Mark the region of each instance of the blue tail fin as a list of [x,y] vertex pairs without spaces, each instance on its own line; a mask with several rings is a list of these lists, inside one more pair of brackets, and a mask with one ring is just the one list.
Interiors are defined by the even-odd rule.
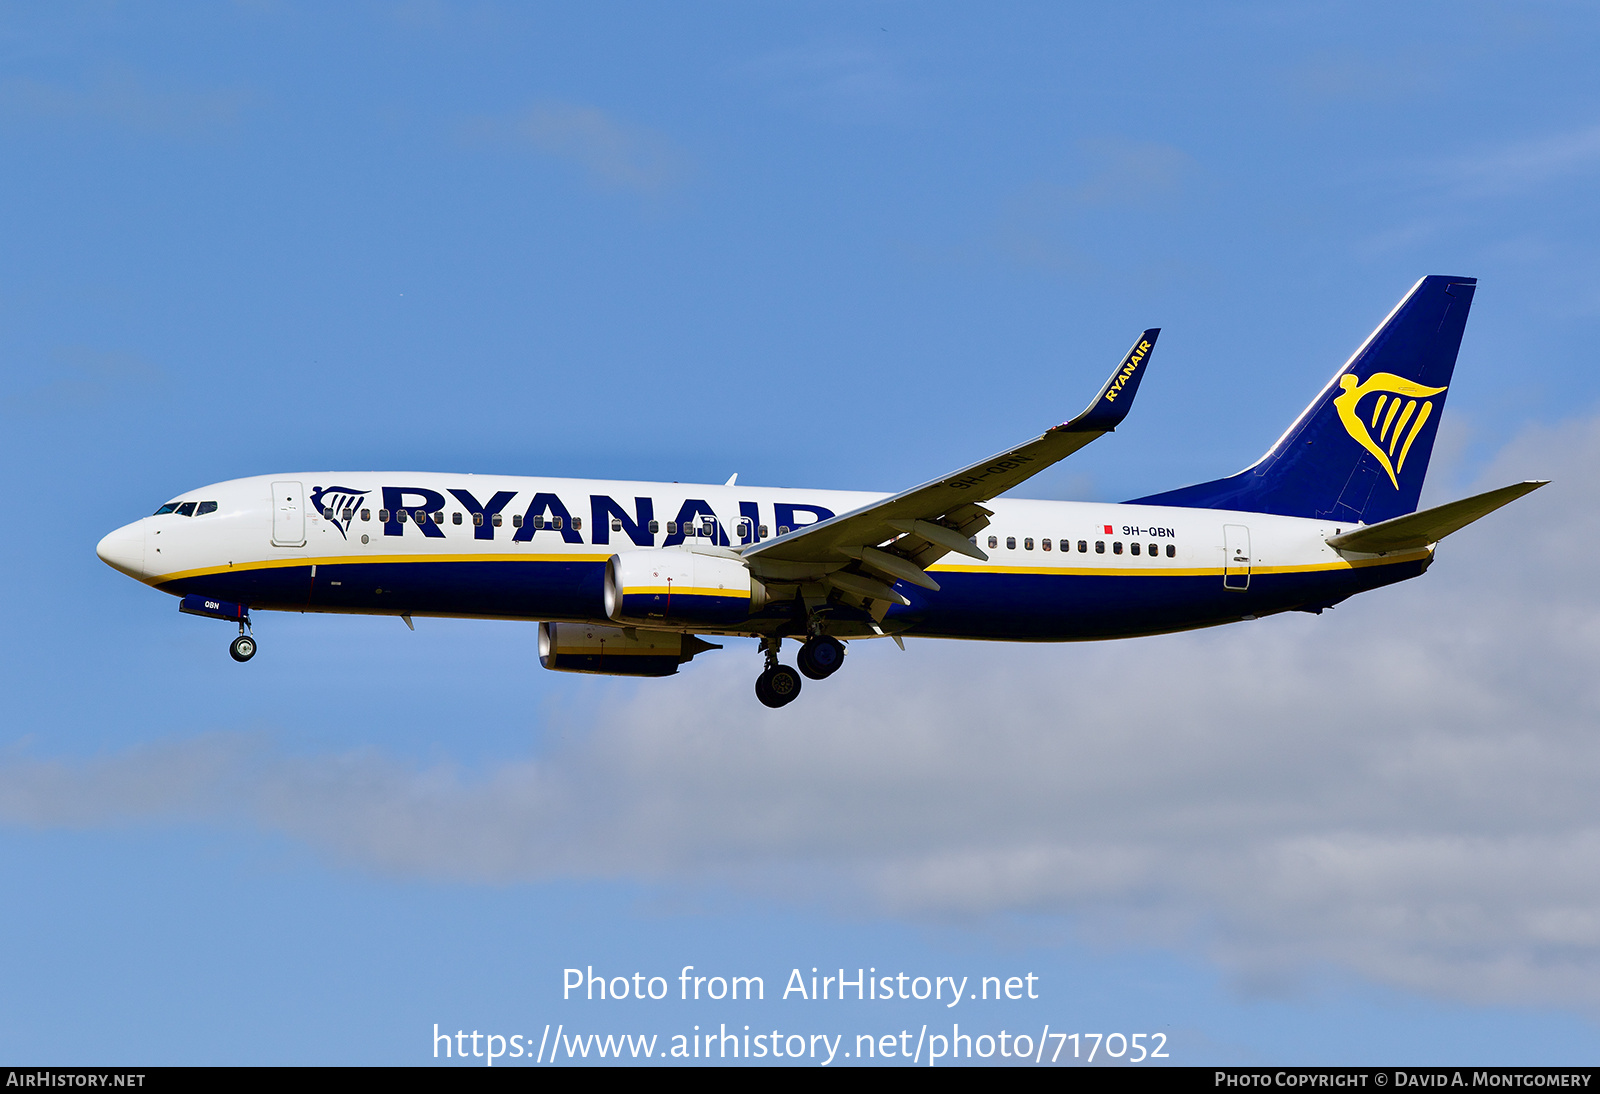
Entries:
[[1476,285],[1475,278],[1427,276],[1418,282],[1264,457],[1245,470],[1225,478],[1136,499],[1134,503],[1258,512],[1370,524],[1415,511]]

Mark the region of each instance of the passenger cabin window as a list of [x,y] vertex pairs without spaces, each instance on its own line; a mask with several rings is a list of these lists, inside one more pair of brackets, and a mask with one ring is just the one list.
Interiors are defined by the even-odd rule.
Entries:
[[457,511],[452,513],[452,523],[456,525],[462,524],[463,520],[461,512]]
[[1167,557],[1172,558],[1176,556],[1176,548],[1174,544],[1168,544],[1166,548],[1166,553]]
[[716,525],[714,520],[708,519],[703,521],[701,528],[701,534],[710,538],[715,538]]
[[1114,541],[1112,551],[1113,555],[1121,555],[1123,552],[1123,545],[1121,541]]
[[790,530],[790,526],[779,526],[778,533],[780,536],[788,534]]
[[[495,513],[490,520],[493,527],[501,527],[503,523],[503,515],[499,513]],[[520,518],[516,524],[520,525]]]
[[368,509],[362,509],[360,512],[360,519],[364,522],[369,521],[371,517],[371,511]]
[[998,540],[996,536],[990,536],[988,539],[988,546],[990,549],[994,549],[998,547]]
[[1041,540],[1041,546],[1043,550],[1048,552],[1052,550],[1052,542],[1049,538]]
[[622,531],[622,523],[620,519],[614,518],[611,521],[611,531],[616,532]]
[[[1088,546],[1087,541],[1079,540],[1077,548],[1080,553],[1086,553],[1088,550]],[[1062,542],[1062,551],[1069,550],[1068,541],[1064,540]]]
[[1095,541],[1095,553],[1100,554],[1105,554],[1105,541]]
[[677,533],[677,522],[673,521],[666,522],[666,532],[670,535]]
[[393,515],[396,522],[405,523],[407,519],[407,511],[403,510],[396,510]]
[[1024,539],[1024,549],[1030,551],[1034,550],[1034,540],[1030,537]]
[[519,514],[514,514],[512,517],[512,526],[515,528],[521,528],[523,525],[523,516]]
[[176,508],[176,514],[187,517],[193,516],[197,503],[191,501],[182,503]]
[[1148,547],[1148,552],[1150,556],[1154,557],[1159,555],[1159,545],[1151,543]]
[[648,531],[653,535],[658,534],[660,530],[660,522],[655,520],[651,520],[648,525]]
[[1140,544],[1135,542],[1130,544],[1130,553],[1135,556],[1140,555]]
[[[574,531],[581,531],[582,527],[582,517],[572,517],[572,527]],[[558,530],[561,526],[561,518],[557,516],[555,526]]]
[[545,517],[542,515],[535,515],[532,519],[532,523],[535,530],[539,530],[545,528]]
[[215,501],[201,501],[196,511],[196,515],[206,515],[217,512],[219,504]]
[[390,519],[390,514],[388,510],[384,509],[379,511],[378,515],[380,522],[388,523]]
[[417,524],[422,524],[427,523],[428,515],[426,511],[420,508],[412,512],[413,516]]
[[[345,523],[350,523],[355,513],[352,509],[346,509],[342,511],[342,518]],[[205,503],[203,503],[199,512],[203,513],[207,511],[205,508]]]
[[757,532],[757,539],[763,539],[768,536],[768,526],[762,525],[758,525]]
[[1016,541],[1015,537],[1006,537],[1006,548],[1009,550],[1016,550]]

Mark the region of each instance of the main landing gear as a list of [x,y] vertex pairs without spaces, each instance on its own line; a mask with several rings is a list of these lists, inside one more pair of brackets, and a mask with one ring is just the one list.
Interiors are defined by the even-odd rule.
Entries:
[[252,635],[245,633],[245,625],[241,620],[240,627],[240,633],[230,644],[229,651],[232,658],[237,662],[243,663],[251,659],[256,654],[257,644]]
[[761,640],[767,667],[757,679],[755,688],[758,699],[772,709],[785,706],[799,695],[802,686],[801,673],[814,680],[821,680],[833,674],[842,665],[845,651],[844,645],[836,639],[826,636],[815,636],[804,643],[797,657],[798,672],[779,663],[778,659],[782,638],[768,635]]
[[782,639],[777,636],[764,636],[760,642],[766,665],[765,669],[757,678],[755,689],[759,701],[769,708],[782,707],[795,699],[801,690],[802,682],[799,675],[792,668],[779,664],[778,657]]
[[836,672],[842,665],[846,649],[843,643],[829,636],[815,636],[804,643],[797,657],[797,666],[804,675],[814,680],[824,679]]

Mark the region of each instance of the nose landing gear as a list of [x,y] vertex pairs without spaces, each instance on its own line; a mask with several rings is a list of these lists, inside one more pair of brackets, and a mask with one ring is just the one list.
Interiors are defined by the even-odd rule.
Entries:
[[256,642],[251,634],[246,633],[246,622],[241,619],[240,624],[240,633],[232,642],[229,648],[230,656],[237,662],[241,663],[246,662],[254,656],[257,650]]

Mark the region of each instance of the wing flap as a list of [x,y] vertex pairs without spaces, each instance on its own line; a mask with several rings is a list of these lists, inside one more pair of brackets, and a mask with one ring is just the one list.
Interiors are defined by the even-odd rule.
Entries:
[[1391,519],[1328,538],[1326,543],[1340,550],[1374,554],[1425,547],[1470,524],[1503,506],[1547,484],[1548,480],[1530,480],[1436,507]]

